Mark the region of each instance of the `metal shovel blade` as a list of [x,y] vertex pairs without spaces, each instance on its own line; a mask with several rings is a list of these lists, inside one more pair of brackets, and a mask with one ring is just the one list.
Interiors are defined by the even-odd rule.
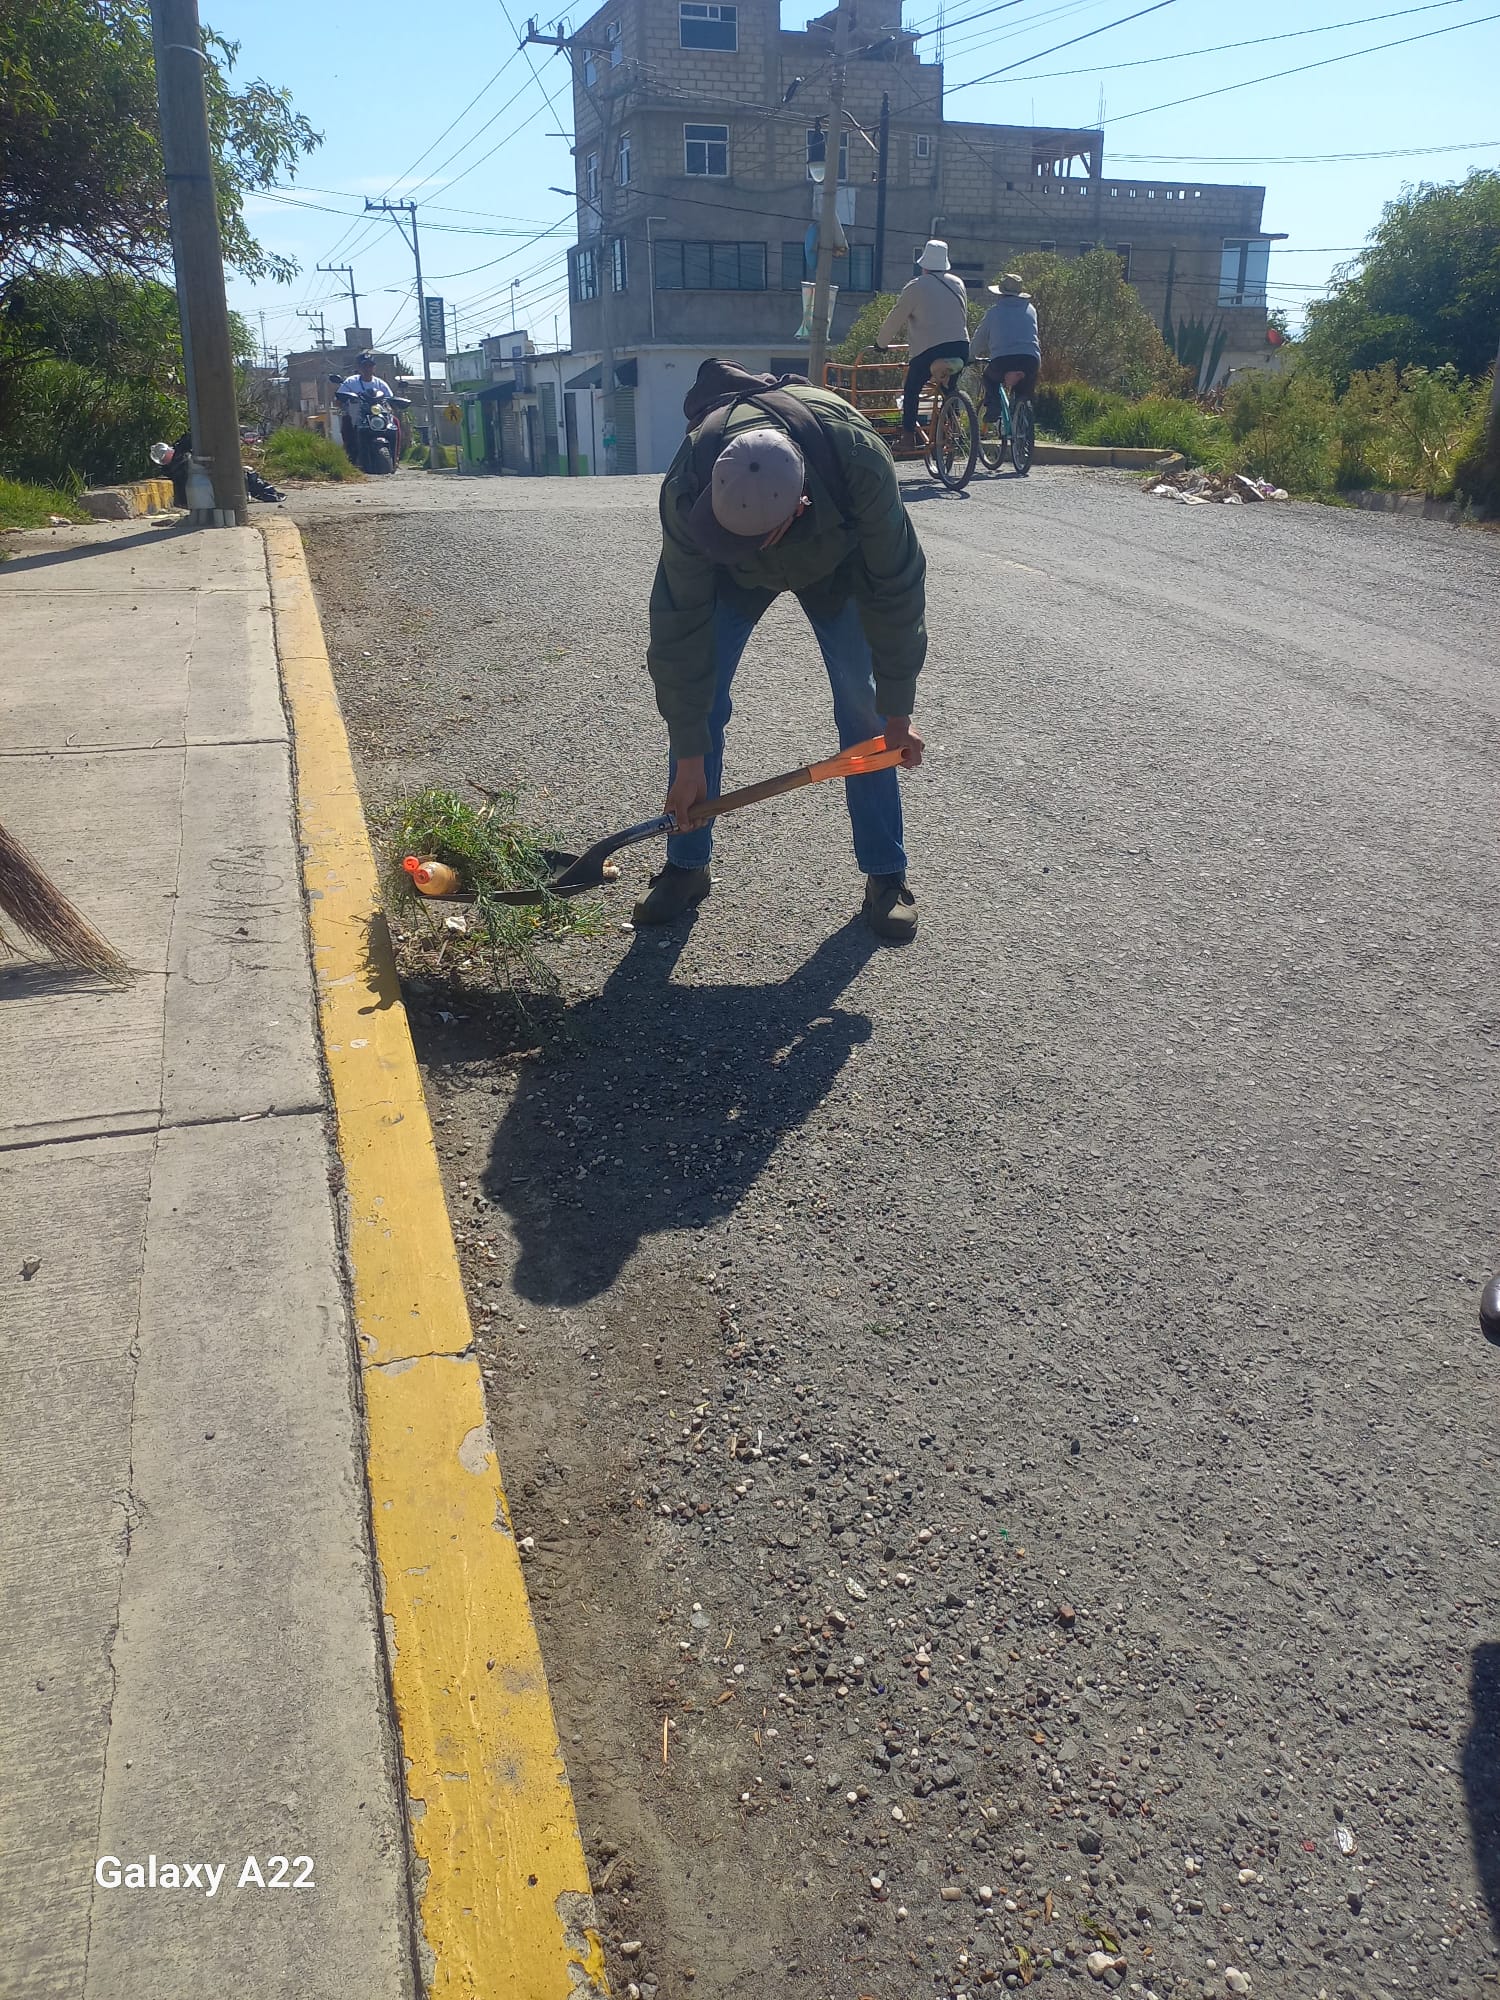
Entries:
[[555,863],[564,864],[549,882],[531,890],[502,892],[493,900],[513,904],[536,904],[550,897],[569,898],[603,886],[607,880],[605,864],[613,854],[622,848],[660,837],[675,830],[675,820],[671,814],[664,814],[601,839],[577,858],[557,853],[550,857]]

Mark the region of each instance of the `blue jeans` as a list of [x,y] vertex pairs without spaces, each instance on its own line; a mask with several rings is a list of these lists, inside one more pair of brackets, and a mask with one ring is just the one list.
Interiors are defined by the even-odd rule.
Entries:
[[[884,733],[884,720],[876,710],[872,658],[853,599],[831,618],[810,617],[829,676],[840,748],[846,748]],[[845,779],[845,791],[858,867],[868,875],[904,875],[907,867],[898,779],[894,768]],[[704,763],[709,798],[721,792],[725,731],[732,712],[731,683],[754,627],[753,621],[721,602],[715,612],[716,690],[709,721],[710,747]],[[666,849],[668,862],[683,869],[708,866],[712,849],[712,823],[693,832],[669,837]],[[669,765],[669,782],[676,776],[676,758]]]

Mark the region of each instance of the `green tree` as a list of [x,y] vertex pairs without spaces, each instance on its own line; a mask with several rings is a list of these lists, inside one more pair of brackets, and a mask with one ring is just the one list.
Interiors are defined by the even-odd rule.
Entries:
[[1077,382],[1138,396],[1153,389],[1182,390],[1188,375],[1171,354],[1135,289],[1126,282],[1120,260],[1113,252],[1102,248],[1069,260],[1052,253],[1029,253],[1014,263],[1036,307],[1042,347],[1041,383]]
[[[39,271],[11,283],[0,306],[0,468],[15,477],[63,486],[142,476],[149,444],[159,437],[174,439],[186,428],[186,400],[177,297],[169,285],[120,272]],[[255,345],[243,317],[230,314],[231,333],[242,379]]]
[[1459,184],[1418,186],[1386,206],[1365,250],[1336,280],[1328,297],[1309,305],[1304,343],[1305,358],[1343,390],[1353,373],[1393,363],[1400,369],[1418,366],[1435,371],[1449,364],[1467,379],[1486,375],[1493,363],[1500,318],[1500,172],[1480,169]]
[[[4,0],[0,7],[0,284],[28,272],[80,263],[144,276],[163,269],[170,256],[148,0]],[[288,94],[259,79],[237,88],[230,82],[239,47],[205,27],[205,73],[221,229],[227,262],[249,275],[289,279],[297,267],[259,244],[244,219],[243,197],[276,181],[321,141],[305,118],[293,111]]]

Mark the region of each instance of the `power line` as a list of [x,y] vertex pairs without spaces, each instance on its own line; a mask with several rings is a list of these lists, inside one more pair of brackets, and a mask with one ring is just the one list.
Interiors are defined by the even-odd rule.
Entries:
[[947,94],[986,82],[1024,66],[1027,62],[1039,59],[1155,12],[1175,3],[1175,0],[1153,0],[1153,4],[1079,35],[979,77],[968,80],[953,87]]
[[[469,225],[430,223],[426,227],[432,232],[487,237],[521,236],[527,233],[524,228],[479,228]],[[339,216],[350,212],[321,203],[305,202],[276,190],[267,189],[260,192],[281,205]],[[536,227],[536,219],[526,219],[530,227]]]
[[[387,198],[396,185],[406,180],[422,162],[499,79],[514,58],[514,51],[487,82],[470,102],[404,170],[386,188],[383,198]],[[325,257],[329,262],[342,249],[351,236],[358,234],[358,226],[346,230]],[[358,237],[362,245],[372,239],[368,224],[363,234]],[[353,255],[353,245],[346,254]]]
[[1096,75],[1144,66],[1149,66],[1337,31],[1468,3],[1468,0],[1426,0],[1424,5],[1404,8],[1391,12],[1225,44],[1208,46],[1122,62],[1053,72],[1029,73],[1017,81],[1049,80],[1084,75]]
[[1311,71],[1363,56],[1413,44],[1500,19],[1500,12],[1357,50],[1296,67],[1204,91],[1179,99],[1111,117],[1111,125],[1258,85]]
[[[415,169],[468,114],[480,100],[489,91],[515,60],[518,50],[512,52],[469,102],[449,123],[407,169],[400,179],[405,180]],[[431,179],[430,173],[425,179]],[[438,167],[434,172],[442,170]],[[481,126],[480,130],[486,129]]]
[[1451,145],[1312,155],[1200,156],[1177,156],[1112,153],[1112,159],[1131,163],[1217,166],[1238,165],[1313,164],[1352,162],[1438,155],[1500,149],[1500,138],[1486,141],[1464,142]]

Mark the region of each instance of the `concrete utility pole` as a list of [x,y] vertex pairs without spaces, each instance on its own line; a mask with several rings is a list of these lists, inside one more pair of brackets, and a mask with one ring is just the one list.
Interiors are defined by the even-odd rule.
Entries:
[[[385,212],[395,219],[399,211],[409,214],[412,234],[408,244],[414,256],[418,318],[425,390],[425,404],[429,430],[429,470],[437,469],[439,448],[433,386],[427,337],[425,302],[421,267],[417,221],[417,205],[409,201],[373,201],[366,197],[365,206],[367,211]],[[396,220],[396,226],[406,242],[400,222]]]
[[[621,93],[610,98],[588,83],[582,68],[590,55],[610,60],[613,52],[607,47],[593,47],[559,33],[549,37],[538,32],[534,16],[529,22],[521,45],[537,44],[567,51],[581,88],[594,109],[600,125],[600,164],[599,197],[597,203],[585,193],[581,200],[599,216],[599,249],[596,269],[600,315],[600,381],[605,475],[612,476],[617,472],[615,411],[616,407],[615,361],[613,331],[613,260],[610,236],[610,196],[614,183],[614,150]],[[648,272],[648,283],[654,284],[654,274]]]
[[353,267],[348,265],[338,266],[319,262],[316,266],[317,271],[329,274],[342,274],[347,277],[349,294],[351,299],[352,325],[357,328],[360,324],[357,294],[355,288]]
[[245,523],[247,512],[234,370],[207,116],[203,50],[197,0],[150,0],[162,149],[168,198],[169,223],[182,334],[193,459],[209,473],[213,505],[192,507],[198,525],[226,526]]
[[813,386],[822,386],[828,340],[829,292],[836,230],[841,142],[844,131],[843,101],[846,64],[852,14],[851,0],[840,0],[835,19],[835,42],[827,121],[824,177],[818,223],[818,241],[808,373]]

